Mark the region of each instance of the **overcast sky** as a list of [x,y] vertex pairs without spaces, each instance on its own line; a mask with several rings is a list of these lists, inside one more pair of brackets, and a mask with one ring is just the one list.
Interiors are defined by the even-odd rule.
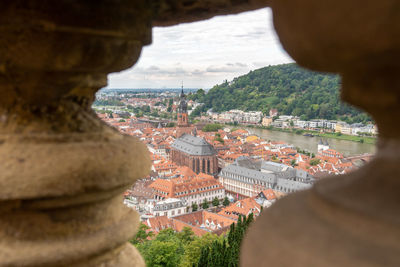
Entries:
[[293,61],[285,52],[280,45],[272,24],[272,14],[270,9],[262,9],[255,11],[242,13],[237,15],[220,16],[204,21],[177,25],[171,27],[153,28],[153,43],[143,49],[139,60],[134,67],[125,71],[109,75],[109,83],[108,88],[176,88],[180,87],[182,80],[185,88],[202,88],[207,89],[226,80],[231,80],[235,77],[245,74],[252,70],[265,66],[291,62]]

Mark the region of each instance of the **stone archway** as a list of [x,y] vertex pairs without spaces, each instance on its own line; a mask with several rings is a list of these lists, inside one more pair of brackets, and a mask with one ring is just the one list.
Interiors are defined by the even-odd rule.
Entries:
[[[400,137],[397,124],[392,121],[399,115],[399,46],[399,8],[396,0],[366,1],[275,0],[215,1],[145,1],[82,1],[17,0],[0,2],[0,160],[0,264],[6,266],[144,266],[143,261],[137,251],[126,242],[135,233],[138,223],[137,214],[123,207],[121,194],[127,186],[148,173],[150,164],[144,145],[134,139],[121,135],[98,120],[90,108],[95,92],[106,84],[106,75],[133,66],[140,54],[141,47],[150,43],[152,25],[164,26],[210,18],[218,14],[230,14],[271,5],[278,34],[286,50],[299,64],[315,70],[337,72],[343,76],[343,99],[370,112],[378,124],[381,139],[377,156],[370,164],[349,175],[319,183],[312,190],[287,197],[261,216],[257,221],[244,242],[241,260],[243,266],[259,266],[265,261],[266,265],[289,266],[336,266],[337,262],[349,266],[381,266],[384,259],[386,265],[398,266],[399,244],[399,163],[398,150]],[[298,226],[300,231],[292,231]]]

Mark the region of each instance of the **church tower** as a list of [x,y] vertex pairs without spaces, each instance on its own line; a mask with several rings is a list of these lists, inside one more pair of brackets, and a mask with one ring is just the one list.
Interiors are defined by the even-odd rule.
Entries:
[[188,127],[189,125],[188,115],[187,110],[187,104],[184,92],[183,91],[183,87],[182,85],[182,90],[180,96],[180,102],[178,108],[177,116],[178,122],[178,127]]
[[187,104],[186,97],[183,91],[183,84],[182,86],[182,90],[180,96],[180,101],[177,110],[177,121],[178,119],[177,128],[177,137],[179,137],[183,135],[184,134],[192,134],[194,127],[190,125],[189,120],[187,108]]

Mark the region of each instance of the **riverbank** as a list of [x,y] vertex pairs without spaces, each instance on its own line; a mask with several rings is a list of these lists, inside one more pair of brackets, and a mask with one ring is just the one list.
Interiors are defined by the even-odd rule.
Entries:
[[269,127],[254,125],[249,125],[239,124],[237,125],[233,125],[231,126],[238,127],[244,127],[260,129],[275,131],[285,132],[289,133],[293,133],[298,135],[311,134],[315,137],[327,138],[332,139],[343,140],[361,143],[371,144],[375,144],[377,139],[377,138],[373,137],[363,136],[359,136],[347,135],[339,133],[323,133],[316,131],[309,130],[293,129],[285,129],[273,127]]

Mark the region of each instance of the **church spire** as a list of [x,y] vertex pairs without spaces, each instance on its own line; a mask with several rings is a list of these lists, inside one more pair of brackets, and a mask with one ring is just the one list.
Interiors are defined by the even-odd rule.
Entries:
[[188,115],[187,108],[187,104],[185,95],[183,89],[183,80],[182,82],[182,86],[180,98],[180,102],[178,108],[178,115],[177,113],[178,119],[178,127],[188,127],[189,125]]
[[180,97],[182,98],[186,96],[185,95],[183,89],[183,80],[182,82],[181,89],[181,93]]

